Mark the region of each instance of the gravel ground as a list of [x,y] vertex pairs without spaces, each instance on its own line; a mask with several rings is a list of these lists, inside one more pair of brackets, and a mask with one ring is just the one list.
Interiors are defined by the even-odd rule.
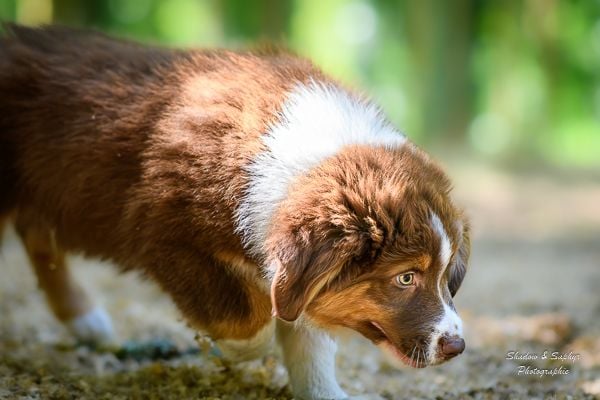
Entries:
[[[536,175],[517,176],[471,164],[454,164],[448,169],[456,182],[456,195],[471,213],[474,227],[472,267],[455,301],[465,323],[467,348],[463,355],[445,365],[418,370],[394,367],[370,342],[350,334],[340,337],[337,377],[350,394],[371,394],[370,398],[406,399],[600,399],[600,179]],[[78,347],[51,316],[29,270],[21,247],[11,231],[6,233],[0,264],[0,399],[168,399],[207,398],[238,399],[291,398],[286,373],[276,353],[259,361],[228,366],[211,354],[207,341],[201,339],[198,347],[195,333],[186,326],[171,303],[155,286],[132,275],[117,275],[112,267],[73,256],[74,269],[80,280],[112,314],[119,339],[118,345],[111,349],[93,349]],[[509,351],[541,355],[545,351],[562,353],[571,360],[507,360]],[[553,376],[519,373],[519,369],[528,367],[558,372]]]

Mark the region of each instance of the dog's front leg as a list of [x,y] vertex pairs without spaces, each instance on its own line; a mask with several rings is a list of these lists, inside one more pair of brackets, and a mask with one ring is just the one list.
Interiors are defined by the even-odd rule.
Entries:
[[278,320],[277,327],[277,338],[282,348],[284,361],[288,371],[292,391],[295,397],[303,400],[324,399],[344,399],[348,397],[338,384],[335,375],[335,361],[336,343],[328,334],[321,330],[303,323],[290,324]]

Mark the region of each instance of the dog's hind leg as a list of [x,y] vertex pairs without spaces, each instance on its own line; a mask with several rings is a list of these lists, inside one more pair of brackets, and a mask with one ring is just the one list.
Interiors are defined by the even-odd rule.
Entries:
[[64,252],[60,249],[55,240],[52,229],[37,223],[29,223],[26,217],[18,214],[15,224],[16,229],[22,240],[32,266],[37,277],[38,285],[44,292],[50,308],[54,314],[72,333],[80,342],[88,344],[107,344],[114,338],[110,316],[101,308],[94,306],[92,301],[86,292],[74,279],[67,265]]

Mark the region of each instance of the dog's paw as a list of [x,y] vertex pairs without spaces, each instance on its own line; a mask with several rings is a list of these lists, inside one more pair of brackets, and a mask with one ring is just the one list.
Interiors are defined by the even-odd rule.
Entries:
[[306,390],[292,390],[293,395],[294,393],[294,398],[301,400],[349,400],[354,398],[349,396],[340,388],[324,388],[318,389],[314,387]]
[[108,314],[103,308],[96,307],[87,312],[87,313],[66,322],[65,325],[80,343],[91,345],[106,345],[111,344],[114,340],[114,333],[110,316]]

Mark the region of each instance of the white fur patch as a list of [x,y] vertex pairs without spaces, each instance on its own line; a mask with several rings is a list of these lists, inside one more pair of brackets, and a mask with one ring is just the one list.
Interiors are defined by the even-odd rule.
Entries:
[[251,360],[259,358],[267,354],[268,350],[272,348],[275,329],[275,325],[272,320],[253,337],[249,339],[241,340],[225,339],[214,341],[225,359],[238,362]]
[[284,362],[288,370],[291,388],[295,398],[302,399],[344,399],[348,397],[337,382],[335,374],[335,353],[337,349],[336,342],[327,333],[304,322],[292,324],[277,320],[277,337],[283,352]]
[[444,313],[440,321],[437,323],[431,336],[428,351],[428,360],[430,364],[435,364],[441,361],[437,356],[437,350],[441,336],[457,336],[461,338],[463,337],[462,321],[455,311],[448,306],[444,301],[443,303]]
[[451,243],[440,219],[435,213],[432,213],[431,220],[432,227],[439,237],[441,243],[440,247],[439,260],[441,264],[441,268],[438,277],[437,285],[438,295],[443,306],[444,312],[441,319],[436,325],[430,339],[428,354],[429,363],[434,364],[440,361],[437,356],[437,349],[441,336],[458,336],[462,338],[463,333],[462,328],[462,321],[455,311],[447,304],[444,298],[441,286],[441,282],[449,263],[451,255]]
[[114,334],[111,319],[107,312],[103,308],[95,307],[95,308],[83,315],[66,322],[65,325],[80,342],[91,344],[108,344],[114,340]]
[[245,244],[249,250],[258,255],[264,254],[263,245],[267,236],[272,217],[280,202],[285,198],[289,185],[294,179],[340,151],[345,146],[359,144],[394,148],[402,146],[406,141],[405,137],[390,125],[377,107],[331,84],[313,81],[295,88],[284,103],[277,122],[271,126],[263,138],[266,149],[253,160],[247,171],[251,179],[246,192],[237,211],[237,231],[242,234]]
[[450,260],[451,254],[451,244],[447,234],[441,221],[436,213],[432,213],[431,220],[431,224],[434,230],[438,235],[440,239],[440,247],[439,260],[442,267],[440,277],[442,276]]

